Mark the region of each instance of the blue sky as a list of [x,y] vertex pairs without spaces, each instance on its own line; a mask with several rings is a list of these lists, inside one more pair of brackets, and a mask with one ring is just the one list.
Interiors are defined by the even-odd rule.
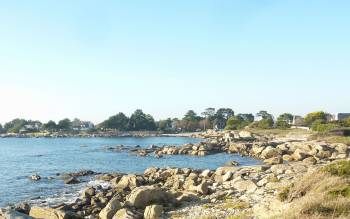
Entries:
[[272,1],[257,0],[225,1],[186,0],[168,1],[95,1],[46,0],[23,1],[1,1],[0,20],[0,123],[18,117],[45,120],[77,117],[98,122],[120,111],[130,114],[138,107],[158,118],[181,117],[189,108],[199,112],[208,107],[231,107],[237,112],[255,112],[264,109],[276,115],[283,112],[302,114],[316,110],[323,110],[334,113],[350,111],[349,83],[350,79],[350,2],[333,0],[287,1],[280,0]]

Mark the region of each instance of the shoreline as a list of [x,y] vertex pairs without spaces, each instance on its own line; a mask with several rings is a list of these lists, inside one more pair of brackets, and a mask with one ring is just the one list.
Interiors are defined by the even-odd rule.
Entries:
[[[117,219],[130,214],[134,218],[148,218],[149,213],[158,218],[202,218],[209,215],[221,218],[246,214],[251,216],[243,218],[254,218],[258,215],[283,215],[283,209],[290,205],[277,199],[281,188],[298,181],[310,173],[316,173],[327,165],[344,160],[349,160],[350,150],[349,146],[340,143],[330,144],[318,141],[310,141],[296,136],[295,138],[275,136],[274,137],[255,134],[245,131],[239,132],[226,132],[204,133],[196,134],[209,139],[205,142],[190,145],[186,144],[177,148],[166,146],[156,149],[150,152],[159,155],[165,154],[171,156],[179,154],[194,156],[206,156],[217,152],[236,153],[261,160],[265,163],[257,166],[237,166],[233,163],[229,166],[224,166],[213,169],[176,168],[172,167],[165,168],[149,167],[142,174],[106,173],[96,176],[93,181],[100,180],[110,186],[103,188],[97,185],[84,188],[80,197],[72,203],[62,203],[57,206],[45,207],[34,206],[25,214],[38,217],[49,212],[53,212],[70,215],[74,218],[88,217],[93,218],[105,218],[104,215],[118,215]],[[14,214],[22,209],[14,208],[18,211],[8,210]],[[119,206],[116,210],[110,208],[114,205]]]

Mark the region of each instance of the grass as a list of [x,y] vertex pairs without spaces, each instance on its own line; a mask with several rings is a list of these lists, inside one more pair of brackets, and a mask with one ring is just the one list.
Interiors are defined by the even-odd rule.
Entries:
[[308,139],[313,140],[324,141],[328,143],[342,143],[348,145],[350,145],[350,137],[348,136],[343,136],[325,135],[321,135],[317,134],[319,135],[313,135]]
[[238,200],[227,199],[224,204],[220,206],[220,208],[225,209],[245,209],[250,207],[250,204],[244,201]]
[[278,192],[277,196],[280,201],[285,201],[289,198],[288,197],[290,191],[290,187],[288,186],[286,187],[280,188],[282,189]]
[[289,219],[306,218],[317,218],[321,219],[330,218],[350,218],[350,161],[340,161],[328,165],[316,172],[306,175],[289,186],[281,188],[281,191],[277,194],[277,198],[282,201],[285,201],[290,207],[279,217]]
[[336,187],[338,188],[335,188],[328,192],[329,195],[335,198],[335,197],[339,197],[339,196],[347,198],[350,198],[350,184],[345,184],[347,185],[343,185]]
[[247,130],[250,131],[253,133],[263,135],[275,135],[279,136],[296,135],[308,135],[312,134],[312,132],[307,130],[301,129],[289,129],[291,128],[285,129],[280,129],[275,128],[271,129],[251,129]]
[[350,177],[350,160],[346,160],[348,161],[341,161],[328,165],[321,170],[328,173],[329,173],[334,176],[345,177]]

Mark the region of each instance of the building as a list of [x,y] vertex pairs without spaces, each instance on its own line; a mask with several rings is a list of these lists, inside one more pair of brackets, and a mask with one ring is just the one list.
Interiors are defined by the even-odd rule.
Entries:
[[304,118],[302,116],[294,115],[293,118],[292,124],[290,125],[297,126],[304,126],[305,124]]
[[72,123],[72,129],[75,131],[86,131],[94,128],[94,124],[92,122],[88,121],[81,121],[77,119],[75,119]]
[[348,119],[350,117],[350,113],[338,113],[336,116],[336,120],[339,120],[340,121]]

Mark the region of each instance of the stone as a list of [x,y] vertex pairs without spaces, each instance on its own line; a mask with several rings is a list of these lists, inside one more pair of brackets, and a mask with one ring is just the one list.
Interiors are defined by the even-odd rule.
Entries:
[[239,166],[239,163],[236,161],[229,161],[225,163],[225,166]]
[[310,156],[312,157],[308,157],[303,160],[303,163],[310,164],[312,165],[317,163],[317,161],[314,157]]
[[42,178],[37,174],[33,174],[35,175],[31,175],[30,178],[31,180],[36,181],[40,180]]
[[150,205],[145,208],[144,215],[144,219],[159,219],[163,213],[163,206],[161,205]]
[[267,147],[262,151],[260,156],[262,157],[260,158],[267,159],[274,157],[279,156],[281,152],[280,151],[279,149],[275,148],[271,147],[273,146],[269,146]]
[[126,202],[131,206],[133,206],[137,208],[143,209],[147,206],[151,204],[160,204],[172,202],[174,201],[174,197],[169,193],[165,192],[163,189],[153,186],[141,186],[132,190],[128,197]]
[[200,175],[203,177],[210,177],[212,175],[212,171],[210,169],[206,169],[205,171],[204,169]]
[[293,159],[294,158],[290,155],[286,154],[282,156],[282,159],[286,161],[292,161]]
[[43,207],[39,207],[35,206],[31,208],[29,215],[30,216],[37,219],[80,219],[82,218],[78,216],[73,213],[69,212],[64,212],[64,211],[51,208]]
[[26,214],[13,210],[5,211],[4,213],[1,209],[0,212],[0,219],[34,219],[34,218]]
[[202,182],[202,183],[196,186],[191,186],[190,185],[189,190],[192,191],[205,195],[208,194],[209,190],[209,186],[208,188],[209,184],[206,182]]
[[298,161],[300,161],[304,159],[307,155],[305,152],[299,149],[296,149],[292,155],[291,155],[293,159],[293,160]]
[[116,186],[117,188],[121,189],[125,189],[129,188],[131,190],[141,185],[141,183],[139,179],[136,175],[130,174],[131,175],[126,175],[122,177]]
[[277,156],[279,157],[274,157],[267,159],[264,160],[264,163],[267,164],[272,165],[279,164],[283,163],[283,160],[281,156]]
[[233,174],[233,173],[229,171],[230,172],[226,172],[223,176],[222,180],[225,182],[226,181],[228,181],[232,178]]
[[21,203],[17,205],[16,204],[15,211],[29,215],[30,209],[31,208],[29,204],[25,202]]
[[251,180],[248,180],[240,179],[236,181],[233,185],[234,188],[240,192],[245,192],[249,193],[254,192],[257,188],[256,184]]
[[114,215],[112,219],[142,219],[142,216],[136,212],[132,211],[129,209],[124,208],[119,210],[118,210],[115,215]]
[[245,130],[239,132],[239,137],[241,138],[248,139],[252,139],[253,137],[251,132],[247,131],[243,131]]
[[64,180],[64,183],[67,184],[77,184],[81,182],[75,177],[69,177],[69,178]]
[[99,214],[100,219],[112,219],[114,215],[115,215],[118,210],[122,208],[121,204],[117,198],[115,197],[116,198],[112,198],[108,203],[105,208],[103,208]]
[[90,188],[86,188],[82,193],[82,197],[85,198],[90,198],[95,195],[95,189],[92,187],[88,187]]

